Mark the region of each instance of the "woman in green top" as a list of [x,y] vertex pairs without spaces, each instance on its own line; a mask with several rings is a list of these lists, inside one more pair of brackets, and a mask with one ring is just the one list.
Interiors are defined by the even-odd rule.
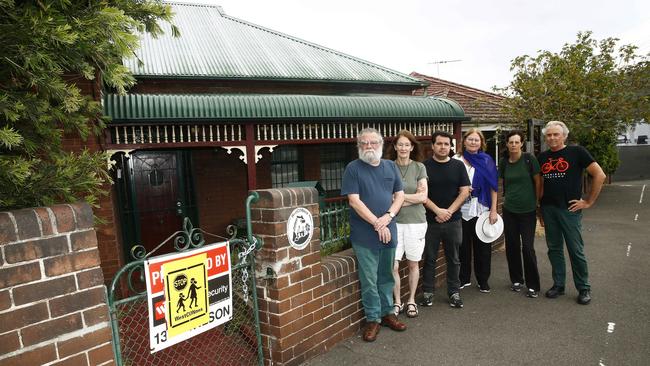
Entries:
[[419,143],[409,131],[403,129],[395,137],[387,152],[389,159],[394,160],[399,170],[402,179],[405,196],[404,202],[397,216],[397,243],[393,273],[395,281],[394,294],[394,310],[396,315],[403,310],[404,305],[401,301],[399,267],[399,262],[405,254],[408,263],[409,273],[408,279],[409,289],[409,295],[405,311],[407,316],[412,318],[418,316],[418,309],[414,299],[419,279],[419,265],[425,245],[425,236],[427,228],[425,208],[422,203],[427,199],[428,195],[427,175],[425,167],[421,162],[421,151]]
[[[504,197],[503,212],[506,252],[510,278],[512,283],[511,290],[517,292],[522,290],[525,282],[527,289],[526,296],[533,298],[539,297],[540,281],[534,245],[534,240],[536,224],[536,210],[538,206],[541,193],[540,165],[532,154],[522,152],[524,137],[523,132],[515,130],[508,133],[506,139],[508,154],[507,158],[502,159],[499,165],[499,175],[503,180],[503,193]],[[524,272],[522,274],[522,253]]]

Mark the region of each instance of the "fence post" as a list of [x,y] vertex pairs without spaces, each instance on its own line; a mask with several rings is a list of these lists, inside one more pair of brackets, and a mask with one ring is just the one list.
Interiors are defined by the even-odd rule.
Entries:
[[[315,312],[323,306],[323,297],[314,296],[314,289],[322,285],[320,247],[320,224],[318,194],[314,188],[286,188],[280,189],[257,190],[260,200],[252,206],[253,233],[263,239],[263,246],[256,256],[257,275],[259,280],[257,284],[257,291],[259,302],[260,324],[265,362],[281,365],[289,363],[295,364],[303,362],[310,357],[310,352],[320,340],[312,336],[319,321]],[[293,211],[300,207],[307,209],[313,217],[313,234],[310,242],[304,249],[297,249],[291,246],[287,234],[287,222]]]

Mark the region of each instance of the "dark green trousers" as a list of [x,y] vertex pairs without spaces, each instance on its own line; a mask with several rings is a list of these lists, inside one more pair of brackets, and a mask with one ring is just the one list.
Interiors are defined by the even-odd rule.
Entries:
[[552,274],[554,285],[564,287],[566,275],[566,267],[564,255],[564,244],[566,243],[572,270],[575,287],[579,290],[590,289],[590,285],[588,279],[588,267],[586,257],[584,253],[584,244],[581,233],[581,226],[582,212],[571,212],[566,208],[561,208],[550,205],[544,205],[542,208],[542,215],[544,220],[546,240],[548,248],[548,256],[552,266]]
[[393,288],[395,283],[392,271],[395,255],[395,248],[382,247],[372,248],[368,248],[362,245],[358,245],[353,242],[352,245],[357,258],[359,282],[360,281],[362,305],[368,322],[380,322],[383,316],[391,314],[393,310]]

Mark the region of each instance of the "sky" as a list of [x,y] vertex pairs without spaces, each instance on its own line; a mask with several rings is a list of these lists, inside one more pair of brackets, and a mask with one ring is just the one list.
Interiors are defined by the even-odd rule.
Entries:
[[535,1],[513,0],[446,0],[326,0],[174,0],[180,2],[220,5],[228,15],[372,62],[407,74],[413,71],[488,91],[494,86],[506,87],[512,78],[511,62],[516,56],[527,55],[534,56],[541,50],[559,52],[564,44],[575,42],[579,31],[592,31],[595,39],[611,37],[622,39],[620,44],[633,44],[639,47],[639,54],[650,53],[650,0],[622,0],[614,1],[592,0]]

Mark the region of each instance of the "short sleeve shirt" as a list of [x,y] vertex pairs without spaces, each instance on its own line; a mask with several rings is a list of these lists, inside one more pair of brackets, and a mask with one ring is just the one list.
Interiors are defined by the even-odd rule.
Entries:
[[562,149],[554,152],[550,150],[544,151],[538,155],[538,159],[541,166],[541,174],[544,186],[541,204],[565,208],[569,206],[569,201],[582,198],[582,173],[589,165],[595,161],[589,152],[583,146],[567,146]]
[[[446,209],[455,201],[458,196],[460,187],[471,185],[468,175],[463,162],[456,159],[450,159],[446,162],[442,163],[435,161],[432,157],[424,162],[428,178],[428,197],[438,207]],[[426,210],[426,216],[428,223],[435,223],[435,215],[432,211]],[[461,218],[461,212],[459,210],[454,213],[449,221],[454,221]]]
[[503,178],[505,187],[504,208],[513,213],[528,213],[536,210],[536,197],[535,188],[532,177],[540,172],[540,167],[538,162],[534,155],[528,155],[532,169],[532,175],[526,160],[526,156],[522,155],[520,159],[514,163],[510,163],[507,158],[503,160],[499,167],[499,176]]
[[[398,166],[398,167],[404,188],[404,194],[416,194],[418,182],[423,179],[427,179],[427,175],[425,167],[422,163],[416,161],[412,161],[405,167]],[[397,216],[397,223],[404,224],[426,223],[426,218],[425,214],[426,210],[422,204],[413,204],[415,205],[402,206]]]
[[[373,214],[379,217],[385,214],[393,203],[393,193],[404,190],[400,174],[397,167],[393,161],[381,159],[379,166],[373,166],[358,159],[348,164],[343,175],[341,195],[358,194],[360,199]],[[372,225],[359,216],[354,209],[350,209],[350,238],[353,243],[370,248],[392,248],[396,247],[397,237],[396,220],[392,220],[388,226],[391,232],[391,242],[387,244],[380,243],[379,236]]]

